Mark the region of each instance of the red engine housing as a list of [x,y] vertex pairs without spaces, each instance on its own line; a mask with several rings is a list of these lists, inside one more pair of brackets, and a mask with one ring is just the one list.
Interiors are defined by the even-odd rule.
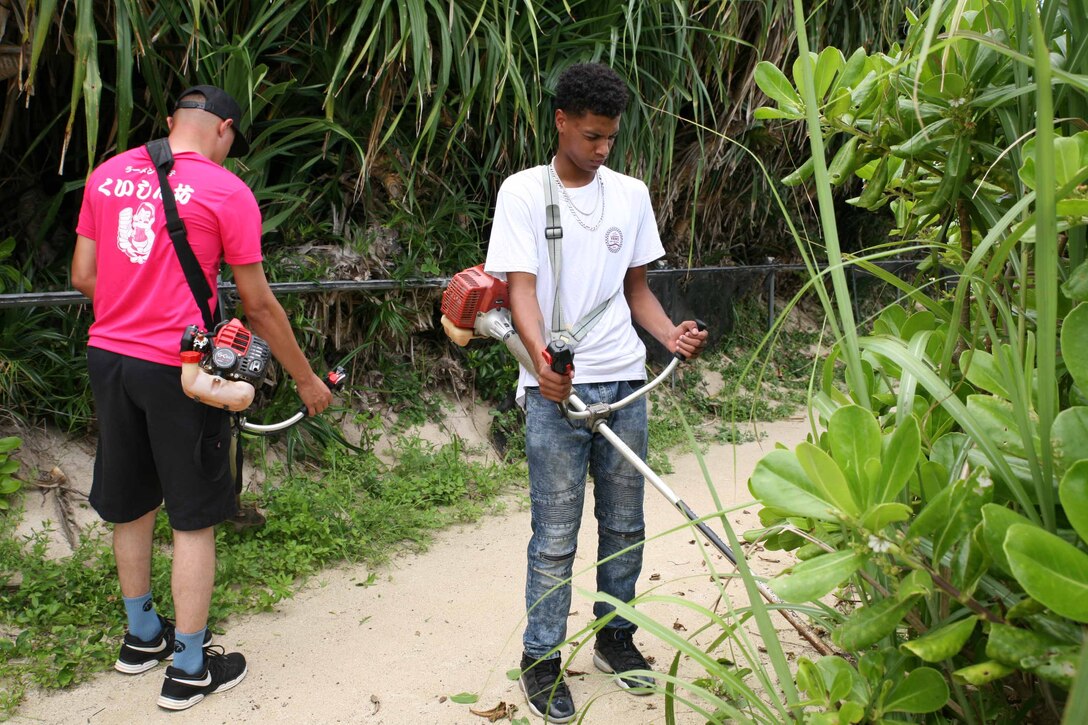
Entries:
[[220,327],[215,337],[215,346],[228,348],[234,351],[240,356],[245,355],[248,351],[253,339],[252,333],[244,327],[238,319],[234,318]]
[[462,271],[454,276],[443,293],[440,311],[459,328],[472,329],[477,315],[496,308],[506,308],[509,304],[507,283],[485,273],[483,264]]

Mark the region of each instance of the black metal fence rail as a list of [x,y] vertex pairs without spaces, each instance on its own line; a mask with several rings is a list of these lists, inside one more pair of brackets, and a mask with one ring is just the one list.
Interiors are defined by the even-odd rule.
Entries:
[[[431,278],[412,278],[401,280],[376,279],[372,280],[339,280],[304,282],[274,282],[269,285],[275,295],[306,294],[333,292],[381,292],[401,290],[432,289],[444,289],[450,280],[447,276]],[[768,274],[768,288],[773,294],[775,274],[780,273],[805,271],[807,267],[801,264],[761,264],[755,265],[720,267],[704,267],[685,269],[651,269],[647,274],[652,277],[665,276],[683,277],[707,274],[730,275]],[[91,303],[89,299],[77,291],[56,291],[0,294],[0,308],[23,307],[71,306]],[[886,260],[869,263],[875,266],[891,270],[914,269],[921,260]],[[220,294],[235,295],[235,284],[228,282],[219,282]],[[846,269],[849,274],[869,274],[866,270],[850,265]]]

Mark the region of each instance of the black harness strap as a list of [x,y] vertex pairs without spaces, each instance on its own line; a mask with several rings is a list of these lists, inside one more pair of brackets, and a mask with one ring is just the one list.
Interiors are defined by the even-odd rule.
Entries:
[[175,252],[200,311],[207,331],[213,331],[220,320],[219,310],[211,306],[212,291],[188,241],[185,226],[178,213],[175,197],[168,181],[168,174],[175,162],[167,139],[163,138],[150,141],[145,146],[157,171],[168,232],[174,246]]

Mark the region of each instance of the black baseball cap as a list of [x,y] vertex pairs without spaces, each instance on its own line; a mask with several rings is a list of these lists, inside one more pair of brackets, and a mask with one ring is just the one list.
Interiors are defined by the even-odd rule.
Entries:
[[[183,92],[178,98],[175,110],[184,108],[199,109],[213,114],[224,120],[233,120],[234,139],[228,154],[229,157],[239,157],[249,152],[249,144],[241,129],[241,121],[242,111],[235,99],[225,91],[217,87],[209,85],[199,85],[190,88]],[[204,101],[192,100],[186,100],[187,97],[197,94],[204,95]]]

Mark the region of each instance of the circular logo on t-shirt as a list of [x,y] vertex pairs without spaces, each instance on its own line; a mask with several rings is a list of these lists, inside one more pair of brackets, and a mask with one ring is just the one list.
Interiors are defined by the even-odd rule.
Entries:
[[618,227],[612,226],[605,233],[605,243],[608,250],[613,253],[619,252],[623,243],[623,235],[621,231]]

